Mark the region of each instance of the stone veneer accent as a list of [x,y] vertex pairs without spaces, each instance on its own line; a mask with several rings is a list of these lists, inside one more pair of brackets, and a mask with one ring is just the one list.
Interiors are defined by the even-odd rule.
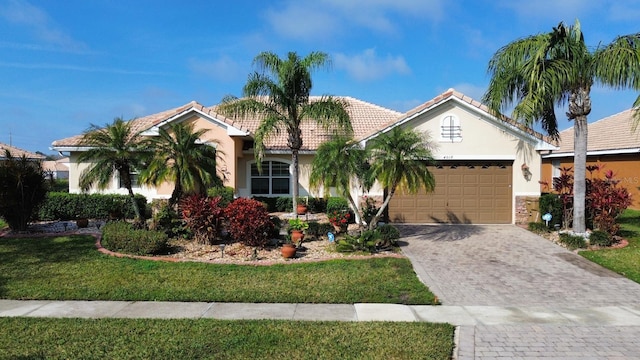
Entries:
[[516,216],[515,223],[519,225],[525,225],[530,222],[534,222],[541,221],[540,217],[539,208],[539,196],[516,196]]

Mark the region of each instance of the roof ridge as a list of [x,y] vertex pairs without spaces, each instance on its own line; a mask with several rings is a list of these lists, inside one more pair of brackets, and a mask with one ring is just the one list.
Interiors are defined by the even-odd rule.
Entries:
[[349,99],[353,101],[359,102],[379,109],[382,110],[395,113],[395,114],[399,115],[403,114],[402,112],[395,110],[376,104],[372,103],[368,101],[356,98],[349,96],[339,96],[344,99]]

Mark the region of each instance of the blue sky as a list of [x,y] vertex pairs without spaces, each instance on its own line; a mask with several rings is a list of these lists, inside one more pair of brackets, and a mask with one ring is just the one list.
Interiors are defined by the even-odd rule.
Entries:
[[[305,55],[311,51],[326,51],[333,60],[332,69],[314,73],[313,95],[329,94],[350,96],[399,111],[405,111],[452,87],[476,99],[481,98],[489,80],[486,70],[488,61],[497,49],[518,38],[548,31],[561,21],[572,23],[579,18],[588,44],[592,46],[610,42],[615,36],[640,32],[640,1],[568,0],[485,0],[471,1],[435,0],[236,0],[232,1],[98,0],[31,1],[19,0],[0,0],[0,141],[28,150],[48,153],[52,141],[81,133],[91,124],[103,125],[118,117],[128,119],[158,112],[195,100],[205,105],[215,105],[227,94],[240,95],[256,53],[271,51],[283,56],[290,50]],[[594,88],[591,121],[628,109],[637,93]],[[569,121],[561,120],[560,129],[570,127]]]

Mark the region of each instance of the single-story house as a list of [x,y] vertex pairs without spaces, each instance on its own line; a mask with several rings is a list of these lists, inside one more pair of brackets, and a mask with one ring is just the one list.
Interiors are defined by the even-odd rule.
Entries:
[[[435,193],[410,195],[397,192],[389,208],[390,219],[397,222],[428,223],[432,222],[509,223],[526,221],[525,198],[540,196],[539,180],[541,161],[540,153],[555,149],[554,145],[539,133],[522,127],[507,118],[496,118],[480,103],[450,88],[445,92],[404,114],[350,97],[341,97],[348,105],[355,137],[362,143],[396,126],[405,126],[429,133],[435,148],[434,154],[439,163],[431,168],[436,178]],[[195,123],[195,127],[210,129],[201,140],[206,143],[214,140],[224,152],[224,160],[219,166],[220,173],[224,175],[225,184],[234,188],[238,197],[291,195],[291,154],[286,145],[286,133],[276,137],[267,142],[262,174],[258,172],[253,149],[253,134],[261,119],[248,119],[234,120],[218,114],[215,107],[206,107],[194,101],[179,107],[133,120],[133,128],[144,136],[157,136],[158,129],[176,122],[186,121]],[[308,175],[313,157],[318,146],[331,137],[322,128],[307,122],[303,127],[303,148],[300,154],[300,195],[323,196],[309,189]],[[82,134],[52,142],[52,149],[68,153],[70,160],[69,192],[80,192],[79,175],[88,165],[77,162],[78,154],[87,149],[81,142]],[[135,191],[149,198],[168,198],[173,188],[170,183],[155,189],[136,185]],[[106,192],[122,193],[118,179],[114,178],[112,185]],[[384,190],[375,186],[367,195],[381,197]]]
[[[640,131],[634,131],[633,108],[588,124],[587,165],[594,165],[599,163],[606,170],[613,170],[615,177],[621,181],[621,185],[627,188],[631,195],[633,200],[631,208],[640,209]],[[560,176],[561,168],[573,168],[574,144],[574,128],[572,127],[560,132],[560,142],[558,148],[551,150],[542,153],[542,166],[541,181],[552,185],[554,177]],[[542,192],[550,189],[542,188]]]
[[14,146],[3,143],[0,143],[0,161],[6,160],[5,153],[7,149],[10,153],[13,158],[20,158],[24,156],[30,160],[34,160],[43,161],[45,158],[45,156],[35,153],[20,149]]
[[53,179],[69,179],[69,157],[64,157],[56,160],[47,160],[42,163],[43,170],[49,174],[50,174]]

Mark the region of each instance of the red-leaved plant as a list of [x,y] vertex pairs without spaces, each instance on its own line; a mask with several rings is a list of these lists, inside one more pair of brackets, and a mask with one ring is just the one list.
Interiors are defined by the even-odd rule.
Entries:
[[233,239],[248,246],[264,247],[270,239],[274,225],[267,210],[263,204],[256,200],[245,198],[238,198],[229,204],[225,210],[225,214],[228,221],[228,231]]
[[192,233],[195,240],[201,243],[209,244],[220,237],[224,218],[224,210],[220,205],[221,201],[221,197],[205,197],[198,195],[191,195],[182,199],[179,205],[182,217],[185,222],[187,227]]
[[612,170],[603,171],[604,178],[596,177],[604,167],[604,163],[586,167],[591,176],[586,183],[586,208],[595,228],[606,232],[611,235],[615,235],[619,231],[620,225],[615,222],[617,216],[629,206],[632,202],[631,196],[626,188],[619,186],[620,180],[616,179]]

